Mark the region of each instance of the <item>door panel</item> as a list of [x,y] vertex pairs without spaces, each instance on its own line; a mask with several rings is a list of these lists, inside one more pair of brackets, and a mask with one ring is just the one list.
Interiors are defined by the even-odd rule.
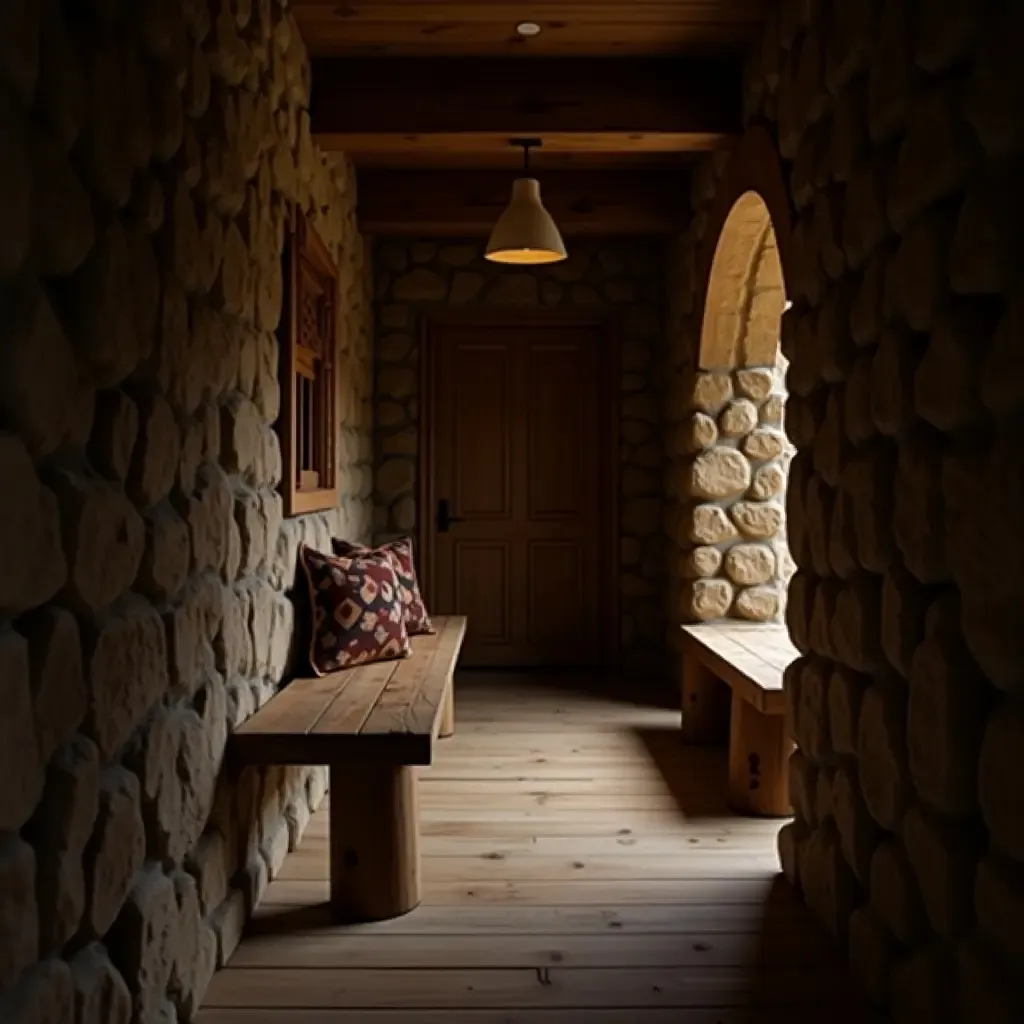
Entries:
[[612,492],[606,468],[615,451],[607,433],[603,333],[594,327],[464,324],[439,327],[432,332],[434,371],[430,407],[433,411],[433,477],[430,491],[435,502],[449,501],[448,526],[436,524],[430,540],[433,600],[438,613],[466,613],[470,623],[461,662],[468,666],[598,665],[605,659],[603,617],[610,578],[604,534]]

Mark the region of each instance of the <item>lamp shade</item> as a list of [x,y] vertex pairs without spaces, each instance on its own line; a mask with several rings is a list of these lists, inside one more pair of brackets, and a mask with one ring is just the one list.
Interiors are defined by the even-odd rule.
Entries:
[[541,202],[539,182],[532,178],[520,178],[514,181],[511,200],[492,230],[485,254],[489,261],[510,264],[541,264],[561,261],[567,258],[567,253],[559,230]]

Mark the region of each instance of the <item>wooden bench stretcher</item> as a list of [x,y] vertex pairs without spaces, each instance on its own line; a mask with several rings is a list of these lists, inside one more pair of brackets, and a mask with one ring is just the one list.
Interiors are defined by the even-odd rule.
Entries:
[[329,765],[330,899],[333,918],[340,921],[378,920],[397,916],[417,907],[421,897],[417,766],[431,764],[434,741],[454,732],[454,670],[467,625],[462,616],[436,616],[436,634],[412,637],[412,657],[346,669],[323,677],[298,679],[287,685],[231,737],[230,756],[233,764]]
[[695,745],[716,743],[721,740],[720,686],[724,682],[732,692],[728,717],[729,757],[728,797],[731,808],[741,814],[788,817],[791,813],[788,782],[788,761],[794,746],[787,733],[783,689],[784,670],[798,655],[782,625],[722,623],[683,626],[682,730],[684,742]]

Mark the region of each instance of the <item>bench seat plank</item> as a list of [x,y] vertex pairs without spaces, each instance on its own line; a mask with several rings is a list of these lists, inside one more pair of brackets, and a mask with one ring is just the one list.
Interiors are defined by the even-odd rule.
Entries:
[[689,656],[698,658],[745,700],[764,714],[783,714],[785,710],[783,691],[783,677],[786,666],[800,654],[789,640],[785,626],[730,624],[701,624],[682,627]]
[[236,731],[231,740],[232,757],[239,763],[286,764],[334,764],[360,762],[385,762],[409,765],[429,765],[440,722],[440,713],[465,631],[466,619],[460,616],[436,616],[437,634],[412,637],[412,655],[408,658],[345,669],[325,677],[297,679],[289,684]]

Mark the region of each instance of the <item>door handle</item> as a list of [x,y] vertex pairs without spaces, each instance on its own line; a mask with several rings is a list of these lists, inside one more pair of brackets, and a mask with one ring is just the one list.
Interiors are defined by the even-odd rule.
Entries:
[[451,524],[464,521],[463,517],[457,517],[452,515],[450,509],[450,501],[447,499],[442,499],[438,501],[436,517],[436,525],[438,533],[445,533],[449,531]]

